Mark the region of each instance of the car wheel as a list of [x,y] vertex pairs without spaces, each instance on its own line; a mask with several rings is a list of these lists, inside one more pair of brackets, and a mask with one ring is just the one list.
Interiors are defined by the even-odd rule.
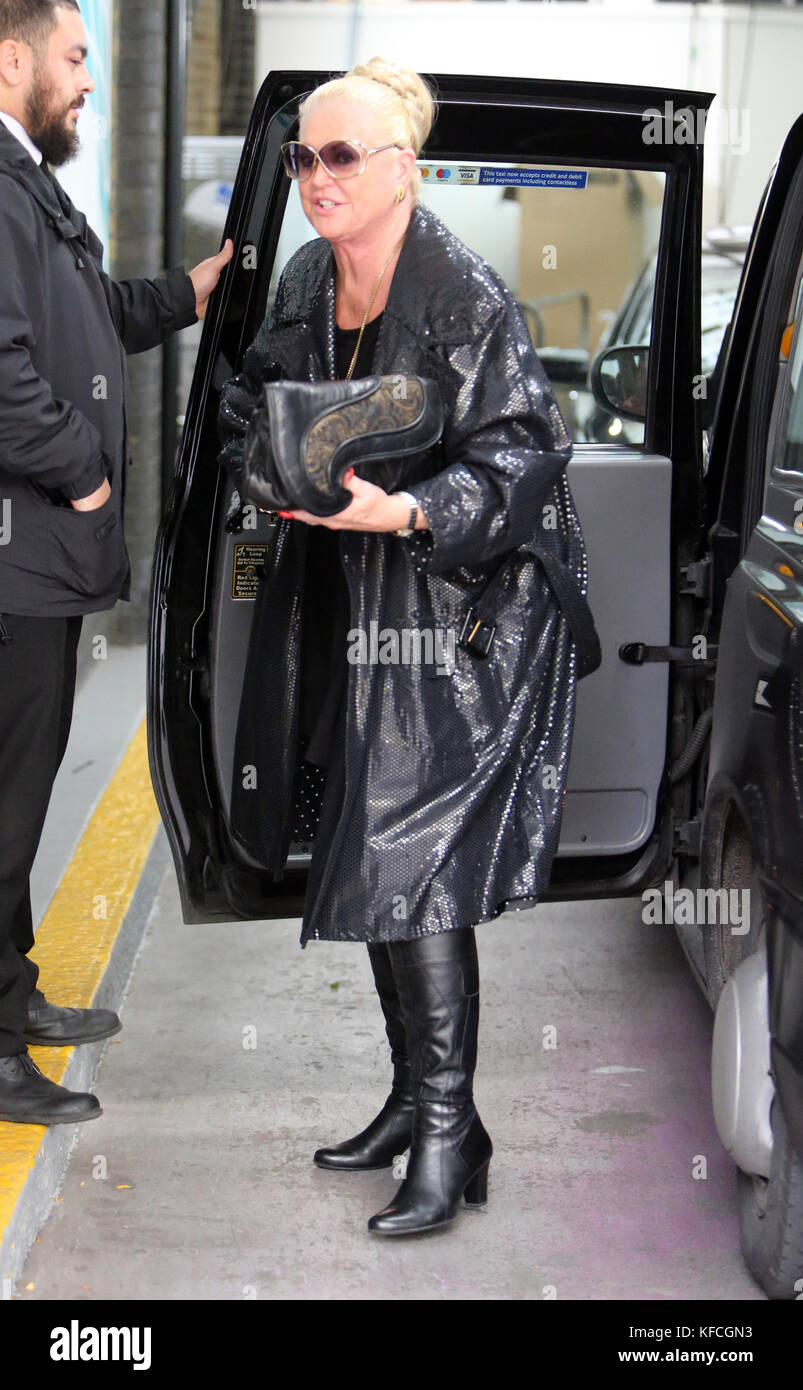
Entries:
[[749,930],[745,933],[734,933],[731,924],[717,921],[703,923],[702,929],[708,993],[712,1008],[716,1007],[725,984],[741,963],[758,949],[765,929],[767,912],[757,864],[746,825],[735,807],[731,805],[724,820],[719,841],[709,854],[704,854],[700,872],[700,888],[707,889],[737,891],[743,903],[745,893],[749,893]]
[[738,1174],[742,1254],[750,1272],[771,1299],[803,1299],[803,1158],[794,1149],[789,1138],[782,1109],[776,1096],[771,1109],[773,1144],[769,1179],[743,1173]]

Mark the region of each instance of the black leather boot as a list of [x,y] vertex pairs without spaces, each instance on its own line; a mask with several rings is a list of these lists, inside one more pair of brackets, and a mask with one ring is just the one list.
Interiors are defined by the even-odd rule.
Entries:
[[102,1113],[99,1101],[89,1093],[73,1092],[56,1084],[43,1075],[27,1052],[0,1057],[0,1120],[21,1123],[49,1125],[73,1123],[95,1118]]
[[493,1146],[474,1105],[472,1087],[476,1064],[479,1009],[479,973],[474,928],[450,930],[406,942],[389,943],[389,950],[404,1017],[409,1018],[415,1037],[421,1076],[407,1174],[392,1202],[368,1221],[369,1231],[385,1235],[405,1234],[429,1230],[449,1223],[457,1213],[463,1195],[468,1205],[483,1205],[487,1199],[487,1176]]
[[391,1092],[379,1114],[360,1134],[334,1147],[318,1149],[312,1158],[319,1167],[346,1171],[362,1171],[392,1167],[395,1158],[407,1151],[411,1141],[416,1094],[414,1051],[409,1046],[386,942],[367,944],[377,990],[384,1015],[394,1071],[394,1077]]

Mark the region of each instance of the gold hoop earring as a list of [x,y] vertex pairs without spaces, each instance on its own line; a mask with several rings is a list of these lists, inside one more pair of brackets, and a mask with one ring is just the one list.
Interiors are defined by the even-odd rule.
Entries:
[[397,189],[395,200],[396,205],[400,204],[403,200],[405,196],[406,192],[404,185],[399,185]]

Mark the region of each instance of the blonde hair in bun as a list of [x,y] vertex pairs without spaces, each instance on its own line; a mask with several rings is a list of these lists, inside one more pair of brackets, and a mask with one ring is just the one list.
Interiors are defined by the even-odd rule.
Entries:
[[[434,94],[422,77],[413,71],[396,65],[381,57],[374,57],[364,64],[357,65],[344,75],[333,79],[316,88],[299,106],[299,120],[322,101],[340,97],[365,104],[374,109],[383,122],[388,137],[414,149],[417,157],[430,134],[436,113]],[[414,168],[410,183],[410,195],[413,200],[417,199],[421,182],[419,170]]]

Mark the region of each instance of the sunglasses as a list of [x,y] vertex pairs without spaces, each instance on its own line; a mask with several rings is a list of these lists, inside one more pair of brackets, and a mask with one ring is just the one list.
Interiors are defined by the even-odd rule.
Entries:
[[391,142],[368,150],[360,141],[339,139],[328,142],[319,150],[300,141],[291,141],[280,146],[285,172],[290,178],[302,182],[310,177],[318,160],[329,175],[336,179],[349,179],[362,173],[371,155],[390,148],[405,148],[401,143]]

